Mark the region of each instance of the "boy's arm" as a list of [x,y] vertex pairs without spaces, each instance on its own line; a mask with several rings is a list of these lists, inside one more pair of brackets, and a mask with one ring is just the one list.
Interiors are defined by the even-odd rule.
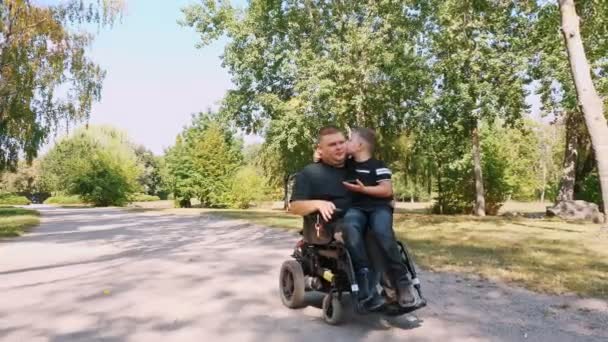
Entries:
[[378,185],[370,186],[366,186],[361,182],[357,179],[357,184],[348,183],[344,183],[347,188],[352,191],[359,192],[373,197],[386,198],[393,196],[392,182],[391,184],[392,173],[390,169],[381,161],[377,161],[375,167],[373,171],[375,176],[375,180]]
[[378,185],[374,186],[366,186],[357,179],[357,184],[355,184],[344,182],[343,184],[351,191],[358,192],[374,197],[384,198],[391,197],[393,194],[392,184],[390,180],[385,180],[381,181]]

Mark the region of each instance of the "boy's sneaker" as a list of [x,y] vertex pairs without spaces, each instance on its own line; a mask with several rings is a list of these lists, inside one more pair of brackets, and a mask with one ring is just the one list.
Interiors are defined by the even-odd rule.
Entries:
[[400,306],[405,308],[410,307],[416,305],[416,298],[412,292],[413,287],[412,286],[409,286],[405,287],[400,287],[398,290],[398,302]]

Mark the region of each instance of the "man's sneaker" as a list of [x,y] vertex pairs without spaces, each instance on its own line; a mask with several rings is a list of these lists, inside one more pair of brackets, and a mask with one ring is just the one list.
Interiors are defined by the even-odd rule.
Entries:
[[416,298],[411,291],[412,287],[408,286],[409,287],[400,287],[398,290],[398,302],[401,307],[410,307],[415,305],[416,303]]

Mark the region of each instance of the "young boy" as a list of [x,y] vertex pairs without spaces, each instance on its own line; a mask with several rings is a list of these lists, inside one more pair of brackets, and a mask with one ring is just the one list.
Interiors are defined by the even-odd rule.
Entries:
[[400,306],[407,307],[414,305],[416,300],[410,290],[411,282],[407,268],[402,260],[397,242],[395,238],[392,226],[393,218],[393,194],[391,180],[391,172],[382,161],[373,158],[373,154],[376,140],[374,131],[367,128],[356,128],[351,131],[351,136],[347,144],[347,153],[353,157],[347,164],[347,180],[344,184],[352,193],[352,204],[344,216],[347,237],[347,246],[351,255],[356,254],[353,259],[364,260],[363,267],[356,268],[357,280],[362,291],[367,294],[370,302],[378,302],[373,298],[376,293],[374,281],[368,280],[372,277],[369,270],[365,265],[369,265],[366,252],[363,247],[362,241],[368,228],[375,237],[386,258],[388,273],[395,283],[398,293],[398,301]]

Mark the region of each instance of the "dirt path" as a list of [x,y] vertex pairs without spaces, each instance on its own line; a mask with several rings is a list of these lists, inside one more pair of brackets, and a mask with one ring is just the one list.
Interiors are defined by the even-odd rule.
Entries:
[[290,310],[282,306],[277,291],[279,265],[288,257],[297,238],[293,233],[251,226],[238,221],[222,221],[196,216],[189,217],[152,213],[135,213],[114,209],[61,209],[42,207],[43,223],[35,231],[21,238],[0,242],[0,341],[262,341],[387,341],[608,341],[608,305],[605,301],[546,296],[456,275],[421,272],[422,285],[430,305],[411,316],[387,320],[377,316],[349,317],[345,326],[331,327],[322,322],[318,296],[311,298],[311,306],[301,310]]

